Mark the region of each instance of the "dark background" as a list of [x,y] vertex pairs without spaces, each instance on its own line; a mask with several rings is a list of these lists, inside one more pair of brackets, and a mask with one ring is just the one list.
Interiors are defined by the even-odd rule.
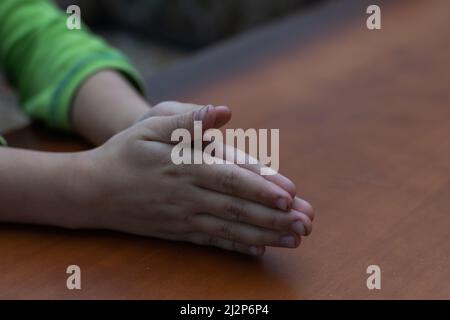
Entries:
[[[55,0],[64,12],[69,5],[75,4],[80,7],[82,20],[97,34],[106,39],[109,43],[122,51],[131,59],[143,76],[147,78],[200,50],[238,34],[279,19],[302,10],[307,10],[310,6],[326,1],[323,0],[169,0]],[[26,126],[31,121],[19,109],[14,91],[2,78],[0,73],[0,134],[8,131]]]

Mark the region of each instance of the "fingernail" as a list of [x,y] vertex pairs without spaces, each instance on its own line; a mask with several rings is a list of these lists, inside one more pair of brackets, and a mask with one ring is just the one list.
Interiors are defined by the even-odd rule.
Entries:
[[259,250],[258,248],[254,246],[250,246],[249,249],[250,254],[254,256],[258,256],[259,254]]
[[291,225],[291,229],[296,233],[299,235],[305,235],[306,233],[306,231],[305,227],[301,221],[296,221]]
[[284,211],[287,211],[288,209],[288,203],[287,199],[283,198],[279,198],[276,203],[277,207],[280,209]]
[[294,237],[292,236],[284,236],[280,238],[280,244],[283,246],[293,248],[296,246],[296,242]]

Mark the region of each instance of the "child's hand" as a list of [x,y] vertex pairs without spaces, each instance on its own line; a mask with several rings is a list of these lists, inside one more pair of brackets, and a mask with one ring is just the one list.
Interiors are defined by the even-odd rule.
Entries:
[[[174,101],[165,101],[150,108],[144,115],[139,118],[136,122],[140,122],[151,117],[166,116],[181,115],[189,112],[193,112],[199,110],[205,106],[187,103],[182,103]],[[280,174],[274,175],[265,175],[264,178],[276,184],[288,192],[294,198],[296,194],[296,188],[292,181]],[[231,110],[225,106],[216,106],[214,109],[215,116],[213,128],[220,128],[229,122],[231,118]],[[297,210],[310,212],[310,217],[313,218],[313,212],[312,208],[302,209],[306,206],[310,205],[298,197],[293,206]],[[252,165],[246,160],[243,165],[236,161],[235,162],[239,166],[259,174],[261,166],[261,164],[256,165]],[[224,153],[233,151],[233,154],[240,157],[248,157],[248,155],[237,149],[228,150],[233,147],[228,146],[224,146]],[[304,202],[304,206],[300,204]]]
[[89,188],[89,210],[92,217],[90,224],[79,227],[103,228],[117,230],[142,235],[215,246],[248,254],[259,255],[263,253],[266,246],[298,247],[301,235],[307,235],[311,231],[312,209],[308,203],[289,194],[280,184],[289,185],[290,181],[279,175],[274,176],[279,183],[269,181],[253,171],[233,164],[219,165],[173,165],[170,156],[172,148],[170,137],[174,129],[181,128],[193,129],[193,119],[203,121],[204,130],[222,124],[220,119],[225,109],[209,107],[179,115],[169,116],[153,116],[138,123],[113,137],[102,146],[83,155],[92,179]]

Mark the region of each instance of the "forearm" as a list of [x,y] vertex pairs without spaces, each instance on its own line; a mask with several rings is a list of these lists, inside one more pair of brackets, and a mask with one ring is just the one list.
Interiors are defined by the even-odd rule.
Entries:
[[[92,34],[86,26],[79,30],[67,30],[66,25],[67,16],[47,0],[0,0],[0,64],[11,85],[16,88],[24,111],[32,118],[41,121],[54,128],[68,131],[73,129],[70,116],[76,91],[81,87],[81,95],[94,81],[97,76],[92,76],[102,70],[116,70],[117,74],[125,74],[134,87],[142,90],[141,77],[125,56],[98,37]],[[117,128],[122,128],[129,121],[120,113],[114,112],[116,106],[126,101],[125,95],[117,99],[122,87],[130,88],[127,81],[108,81],[112,76],[99,77],[111,86],[94,85],[91,91],[98,94],[82,100],[88,109],[87,118],[96,122],[78,126],[82,135],[96,143],[103,141]],[[105,110],[108,116],[103,119],[111,123],[101,124],[100,119],[94,118],[98,114],[103,117]],[[133,105],[126,116],[136,111]],[[84,109],[80,114],[83,120],[86,113]],[[113,109],[103,109],[107,103]],[[128,97],[133,95],[130,89]],[[124,110],[123,105],[119,110]],[[98,97],[92,101],[92,97]],[[85,80],[91,78],[90,82]]]
[[84,153],[52,153],[29,151],[10,148],[0,148],[0,222],[11,222],[40,224],[76,228],[90,225],[88,209],[88,202],[90,190],[86,188],[86,181],[90,180],[87,163],[79,160]]
[[150,106],[129,82],[119,73],[115,71],[104,70],[95,74],[82,84],[76,95],[73,102],[71,117],[72,124],[75,130],[84,137],[96,145],[99,145],[107,140],[115,134],[127,128],[134,123],[137,119],[147,112]]
[[[90,202],[94,197],[96,183],[91,170],[93,166],[86,155],[91,151],[79,153],[54,153],[30,151],[11,148],[0,148],[0,222],[30,223],[75,228],[87,228],[98,225],[91,213]],[[72,125],[77,132],[98,146],[115,134],[129,127],[140,117],[149,110],[149,106],[122,75],[114,71],[100,71],[82,84],[74,100],[72,108]]]

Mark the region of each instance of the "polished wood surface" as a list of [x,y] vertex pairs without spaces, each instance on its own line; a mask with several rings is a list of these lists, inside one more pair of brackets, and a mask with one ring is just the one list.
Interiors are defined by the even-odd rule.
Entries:
[[[77,232],[44,227],[0,225],[0,298],[207,298],[329,299],[334,298],[450,298],[450,0],[377,1],[382,7],[382,31],[369,31],[365,26],[365,10],[372,1],[332,1],[305,14],[297,15],[211,49],[148,81],[149,93],[153,100],[176,99],[228,105],[234,110],[231,128],[280,128],[281,171],[296,182],[299,195],[312,202],[317,211],[313,234],[304,241],[299,249],[269,249],[263,258],[254,259],[216,249],[131,236],[110,232]],[[7,136],[12,146],[55,151],[79,150],[85,148],[82,142],[70,137],[56,137],[36,126]],[[66,266],[76,264],[82,268],[82,291],[66,290]],[[369,291],[366,286],[366,268],[374,263],[382,269],[382,289]]]

